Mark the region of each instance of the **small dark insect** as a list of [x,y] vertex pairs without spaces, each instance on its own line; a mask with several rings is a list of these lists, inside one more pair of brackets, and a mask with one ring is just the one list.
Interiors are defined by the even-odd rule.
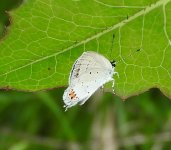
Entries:
[[138,49],[138,50],[135,51],[137,52],[141,50],[142,49]]
[[113,34],[113,40],[115,38],[115,34]]

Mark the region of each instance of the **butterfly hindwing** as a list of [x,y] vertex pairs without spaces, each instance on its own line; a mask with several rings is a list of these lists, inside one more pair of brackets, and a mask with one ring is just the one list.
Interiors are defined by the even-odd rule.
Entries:
[[[103,86],[103,84],[112,80],[114,78],[111,78],[108,74],[108,72],[101,69],[94,69],[89,72],[87,71],[75,81],[77,81],[77,84],[71,85],[67,88],[65,92],[63,97],[66,108],[69,108],[79,103],[81,105],[85,103],[90,97],[92,95],[93,95],[96,90],[102,86]],[[102,76],[105,79],[101,79]]]

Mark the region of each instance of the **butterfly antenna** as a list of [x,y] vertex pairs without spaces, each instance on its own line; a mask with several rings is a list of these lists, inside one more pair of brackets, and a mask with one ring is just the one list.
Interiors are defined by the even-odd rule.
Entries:
[[112,39],[112,44],[110,50],[110,57],[111,59],[113,49],[114,43],[115,34],[113,34]]
[[138,52],[142,50],[141,49],[137,49],[137,50],[130,54],[124,58],[122,59],[118,59],[120,60],[116,61],[117,63],[121,61],[122,60],[124,60],[129,57],[132,56]]

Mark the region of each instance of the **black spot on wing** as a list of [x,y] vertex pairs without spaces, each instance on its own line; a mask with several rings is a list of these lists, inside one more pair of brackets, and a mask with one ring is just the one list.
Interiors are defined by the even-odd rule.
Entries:
[[73,67],[71,71],[71,77],[73,73],[73,72],[75,69],[75,67],[78,60],[76,60],[76,62],[75,62]]
[[[79,75],[80,69],[81,64],[77,64],[78,60],[77,59],[71,71],[71,76],[74,76],[76,79]],[[77,67],[77,68],[76,69],[76,67]]]

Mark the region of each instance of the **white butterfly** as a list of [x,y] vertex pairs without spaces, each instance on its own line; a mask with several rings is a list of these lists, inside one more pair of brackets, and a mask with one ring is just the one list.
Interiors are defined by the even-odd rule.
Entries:
[[101,87],[106,83],[110,81],[113,81],[113,86],[111,87],[114,87],[114,82],[113,75],[118,73],[114,71],[116,62],[115,61],[111,62],[103,56],[95,52],[91,51],[87,51],[82,54],[75,62],[70,73],[69,80],[69,86],[65,91],[63,97],[64,103],[65,103],[64,107],[67,109],[77,104],[83,105],[97,89]]

